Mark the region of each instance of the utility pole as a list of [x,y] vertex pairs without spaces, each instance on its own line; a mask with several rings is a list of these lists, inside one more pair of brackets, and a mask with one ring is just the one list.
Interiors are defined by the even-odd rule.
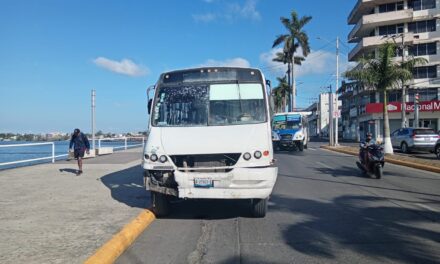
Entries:
[[328,121],[329,129],[328,128],[329,136],[329,144],[330,146],[334,146],[334,130],[333,125],[334,127],[333,114],[333,98],[332,87],[331,85],[327,88],[329,88],[329,123]]
[[[290,62],[288,62],[288,71],[287,69],[288,85],[290,91],[291,83],[291,71]],[[285,99],[286,103],[284,106],[285,106],[287,105],[288,111],[289,113],[291,98],[290,93],[292,92],[289,92],[288,95],[289,100],[287,100],[287,96]],[[285,107],[284,108],[282,112],[285,112],[286,111]],[[288,105],[286,104],[288,103]]]
[[[401,116],[402,122],[401,127],[403,128],[407,127],[406,114],[406,90],[404,82],[402,80],[402,94],[401,103]],[[405,36],[404,33],[401,33],[402,42],[401,43],[402,61],[402,67],[405,61],[405,55],[404,36]]]
[[95,103],[96,91],[93,89],[92,88],[91,95],[91,107],[92,127],[92,148],[94,152],[95,150],[95,110],[96,106]]
[[290,111],[294,111],[294,110],[296,107],[296,87],[295,68],[294,54],[295,44],[295,40],[296,39],[292,38],[292,93],[291,102]]
[[[336,91],[337,91],[339,87],[339,37],[337,37],[336,40],[336,89],[335,87]],[[339,110],[337,94],[336,92],[336,112],[338,112],[338,115],[336,115],[335,120],[335,140],[334,142],[337,147],[338,145],[338,134],[339,130],[338,121]]]
[[414,128],[418,128],[419,126],[419,95],[420,94],[416,93],[414,99],[415,99],[414,102],[414,122],[413,126]]

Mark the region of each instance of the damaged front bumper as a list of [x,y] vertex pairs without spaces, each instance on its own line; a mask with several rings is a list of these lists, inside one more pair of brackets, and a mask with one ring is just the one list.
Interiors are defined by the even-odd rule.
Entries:
[[[148,177],[147,179],[149,190],[162,193],[180,198],[207,199],[263,199],[268,197],[272,191],[277,177],[278,168],[273,166],[266,167],[238,168],[227,169],[221,172],[217,172],[198,170],[190,170],[156,171],[146,170],[144,176]],[[209,181],[211,185],[207,187],[201,187],[196,185],[197,179],[204,179]]]

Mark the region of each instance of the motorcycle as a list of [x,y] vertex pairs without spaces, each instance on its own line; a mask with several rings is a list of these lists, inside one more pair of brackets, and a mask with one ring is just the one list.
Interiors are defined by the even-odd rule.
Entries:
[[[382,178],[383,174],[383,168],[385,163],[384,158],[384,150],[382,145],[376,144],[367,145],[362,143],[360,147],[359,157],[359,161],[355,164],[365,173],[369,175],[375,175],[376,179]],[[366,161],[365,160],[365,151],[367,156]]]

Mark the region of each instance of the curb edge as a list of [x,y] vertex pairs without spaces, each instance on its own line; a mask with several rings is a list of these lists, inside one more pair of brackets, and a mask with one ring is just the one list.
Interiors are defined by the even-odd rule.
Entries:
[[99,263],[101,264],[114,263],[119,256],[133,243],[136,239],[155,219],[155,215],[151,211],[147,210],[143,210],[140,214],[129,223],[124,226],[123,228],[101,247],[95,251],[96,252],[83,263],[88,264],[95,264]]

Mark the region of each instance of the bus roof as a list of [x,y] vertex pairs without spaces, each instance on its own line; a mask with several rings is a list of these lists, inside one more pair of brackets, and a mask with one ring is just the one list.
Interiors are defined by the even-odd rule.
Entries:
[[263,77],[262,73],[259,69],[253,68],[227,67],[201,67],[197,68],[192,68],[172,71],[161,74],[160,78],[160,82],[165,83],[179,83],[192,82],[215,81],[227,81],[250,82],[263,82]]

